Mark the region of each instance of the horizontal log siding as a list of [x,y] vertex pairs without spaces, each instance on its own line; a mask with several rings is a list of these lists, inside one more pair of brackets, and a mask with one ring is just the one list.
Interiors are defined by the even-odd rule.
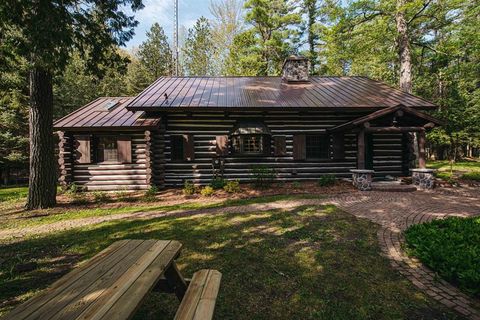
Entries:
[[400,133],[393,134],[389,133],[372,133],[373,149],[373,170],[375,170],[375,178],[381,178],[388,175],[395,176],[402,176],[403,156],[403,147],[402,134]]
[[[108,163],[74,164],[73,169],[73,181],[77,184],[84,187],[87,191],[103,190],[101,191],[124,190],[144,190],[150,188],[147,182],[148,174],[147,169],[145,147],[146,147],[145,136],[145,131],[142,132],[122,133],[131,136],[132,142],[132,163],[125,164],[117,163]],[[92,156],[96,151],[92,149]]]
[[[177,186],[182,185],[185,179],[192,180],[196,183],[203,184],[209,183],[212,178],[212,158],[216,158],[216,136],[227,135],[231,132],[237,120],[256,120],[263,121],[269,128],[273,136],[281,135],[286,137],[286,156],[277,157],[273,156],[273,140],[271,141],[272,152],[270,156],[260,157],[243,157],[230,154],[225,157],[225,165],[224,174],[227,179],[238,179],[242,181],[247,181],[251,179],[250,170],[251,166],[257,164],[264,164],[275,169],[278,180],[314,180],[325,174],[333,174],[339,177],[350,177],[349,170],[356,168],[356,135],[352,133],[345,133],[345,158],[341,160],[306,161],[293,161],[293,135],[315,133],[365,115],[365,113],[353,112],[336,113],[331,111],[302,113],[284,111],[286,112],[270,112],[264,115],[260,112],[238,113],[231,112],[226,117],[224,113],[204,112],[191,115],[184,113],[170,113],[166,115],[165,148],[165,159],[162,154],[153,155],[156,159],[161,158],[165,163],[165,170],[164,181],[166,186]],[[195,159],[190,162],[172,162],[170,155],[170,136],[184,133],[194,134]]]

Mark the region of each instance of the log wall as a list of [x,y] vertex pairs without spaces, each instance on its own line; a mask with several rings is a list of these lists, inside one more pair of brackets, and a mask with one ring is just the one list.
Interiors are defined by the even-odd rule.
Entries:
[[[92,146],[91,155],[91,163],[75,163],[75,152],[67,152],[63,144],[63,151],[60,147],[60,154],[63,154],[64,159],[68,156],[70,157],[63,173],[60,177],[60,180],[65,180],[69,183],[74,182],[88,191],[103,190],[103,191],[120,190],[144,190],[150,188],[151,176],[152,171],[149,158],[152,154],[151,149],[151,137],[155,133],[148,131],[138,131],[140,132],[122,133],[131,136],[132,152],[132,163],[94,163],[94,157],[95,151]],[[88,134],[94,135],[97,133],[93,132]],[[68,135],[72,134],[64,134],[64,136]],[[99,134],[105,134],[104,132]]]
[[[259,157],[232,155],[225,156],[224,175],[226,179],[237,179],[241,181],[247,181],[251,179],[250,168],[256,164],[263,164],[275,169],[278,180],[315,180],[325,174],[332,174],[338,177],[351,177],[349,170],[356,168],[356,156],[357,150],[355,133],[346,132],[344,136],[344,151],[345,157],[341,159],[334,159],[332,154],[329,159],[312,161],[306,160],[294,160],[293,155],[294,141],[293,135],[321,133],[327,129],[367,114],[359,112],[347,112],[337,113],[330,111],[301,113],[297,112],[282,111],[265,113],[259,112],[251,112],[247,113],[233,112],[226,114],[222,112],[184,113],[170,113],[164,116],[166,127],[163,136],[164,140],[160,143],[164,148],[162,163],[164,167],[164,174],[162,182],[168,187],[181,186],[186,179],[191,180],[198,184],[206,184],[210,182],[213,175],[212,160],[217,157],[216,146],[216,137],[229,134],[238,120],[253,120],[265,122],[272,134],[271,155]],[[393,135],[375,134],[374,159],[375,168],[382,175],[388,174],[397,175],[401,173],[401,158],[397,169],[397,154],[401,156],[402,140]],[[171,135],[180,135],[185,133],[192,134],[194,138],[195,159],[191,161],[171,161],[170,150]],[[284,136],[286,141],[286,154],[282,156],[274,156],[274,136]]]

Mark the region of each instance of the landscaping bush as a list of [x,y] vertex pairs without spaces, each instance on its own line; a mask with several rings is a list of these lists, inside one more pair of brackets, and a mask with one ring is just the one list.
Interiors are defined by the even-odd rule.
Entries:
[[238,180],[235,180],[231,181],[227,181],[224,187],[223,188],[226,192],[231,193],[236,193],[240,192],[240,184]]
[[260,188],[264,188],[268,186],[274,181],[275,177],[275,173],[274,169],[264,165],[257,165],[252,167],[250,171],[253,176],[252,183],[253,181],[254,186]]
[[480,217],[464,218],[453,217],[442,220],[436,220],[427,223],[411,226],[405,233],[407,248],[408,253],[417,257],[426,265],[437,273],[446,280],[451,282],[456,285],[461,289],[477,297],[480,297]]
[[292,187],[296,189],[300,188],[301,186],[300,182],[296,181],[295,180],[292,184]]
[[183,193],[186,195],[191,195],[195,194],[196,190],[195,186],[193,182],[189,180],[185,180],[183,189]]
[[71,202],[75,204],[84,204],[88,202],[87,196],[86,195],[84,191],[83,193],[83,187],[78,185],[74,183],[73,183],[69,185],[68,189],[65,193],[65,194],[69,199],[70,197]]
[[224,178],[220,177],[215,177],[210,183],[210,187],[211,187],[215,190],[223,189],[227,182]]
[[213,195],[215,192],[215,190],[210,186],[205,186],[205,187],[201,189],[200,194],[203,196],[208,196],[208,197]]
[[464,174],[460,177],[463,179],[468,180],[480,181],[480,172],[469,172]]
[[335,184],[336,180],[335,176],[331,175],[324,175],[320,177],[318,181],[318,185],[322,187],[331,186]]
[[95,202],[100,203],[107,202],[109,200],[109,196],[105,193],[107,192],[99,191],[95,191],[91,193]]
[[155,201],[156,199],[156,195],[158,192],[159,191],[157,186],[152,185],[145,193],[144,195],[144,199],[147,201]]

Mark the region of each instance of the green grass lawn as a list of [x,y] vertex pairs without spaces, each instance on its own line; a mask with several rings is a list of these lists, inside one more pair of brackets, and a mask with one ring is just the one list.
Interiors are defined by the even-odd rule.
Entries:
[[[231,206],[240,206],[258,203],[266,203],[274,201],[305,198],[318,198],[318,195],[276,195],[270,196],[242,199],[236,199],[210,203],[190,202],[187,201],[182,203],[171,205],[163,205],[158,203],[150,203],[140,200],[136,203],[132,203],[121,207],[103,208],[99,207],[84,209],[81,207],[71,206],[63,210],[60,208],[37,210],[30,212],[26,211],[18,215],[11,219],[7,218],[1,220],[0,229],[11,229],[15,228],[36,226],[48,224],[56,222],[78,219],[98,217],[110,215],[145,212],[152,211],[170,212],[178,210],[192,210],[224,207]],[[16,201],[24,201],[20,196]]]
[[436,272],[446,280],[451,282],[467,293],[480,298],[480,217],[464,218],[453,217],[442,220],[436,220],[427,223],[411,226],[405,233],[408,252],[412,255],[417,257],[426,265]]
[[[117,240],[130,238],[153,239],[174,239],[183,242],[184,248],[178,262],[185,276],[190,277],[197,269],[210,268],[221,271],[223,276],[216,312],[216,319],[456,319],[457,317],[413,287],[411,283],[392,269],[387,258],[381,256],[377,238],[378,226],[366,220],[358,219],[331,206],[322,207],[306,206],[290,211],[278,210],[257,212],[246,214],[227,213],[211,215],[170,216],[149,220],[115,221],[23,239],[16,243],[0,243],[0,309],[0,313],[6,313],[15,303],[26,300],[72,268],[73,263],[90,257]],[[136,319],[162,318],[171,319],[179,304],[174,295],[151,293],[137,314]],[[38,268],[32,272],[16,273],[14,266],[19,262],[38,262]]]
[[28,194],[28,188],[27,186],[23,186],[21,187],[0,187],[0,202],[13,201],[15,201],[26,198]]
[[428,168],[437,169],[436,176],[450,183],[455,182],[457,178],[464,180],[480,181],[480,161],[462,161],[454,162],[452,166],[448,160],[444,160],[440,161],[430,161],[426,164]]

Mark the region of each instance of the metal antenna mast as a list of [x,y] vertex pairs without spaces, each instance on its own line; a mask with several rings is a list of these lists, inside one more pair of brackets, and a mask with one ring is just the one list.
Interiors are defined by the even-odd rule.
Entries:
[[175,76],[179,76],[179,66],[178,62],[179,56],[178,35],[178,0],[174,0],[174,33],[173,37],[174,45],[174,58],[173,56],[174,62],[175,72]]

